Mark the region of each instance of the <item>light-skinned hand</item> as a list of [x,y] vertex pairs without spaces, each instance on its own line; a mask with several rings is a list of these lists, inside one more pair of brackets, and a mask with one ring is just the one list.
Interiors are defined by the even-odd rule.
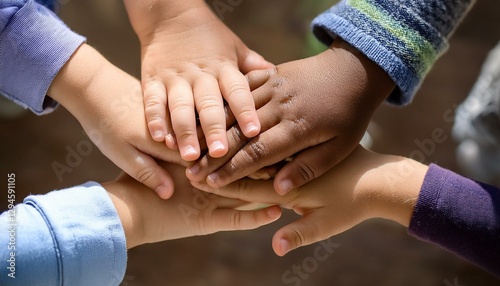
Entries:
[[371,152],[359,146],[346,159],[318,178],[282,196],[273,191],[273,183],[269,180],[254,180],[246,178],[237,181],[222,188],[214,189],[203,182],[194,185],[208,192],[231,198],[238,199],[254,203],[276,205],[293,210],[302,217],[278,230],[273,236],[272,245],[276,254],[282,256],[291,250],[323,240],[343,232],[366,220],[373,218],[383,218],[395,221],[404,226],[408,226],[428,167],[416,161],[398,156],[384,155]]
[[84,44],[75,53],[55,78],[47,94],[63,105],[80,123],[90,138],[102,152],[106,156],[120,168],[136,179],[155,191],[163,198],[167,198],[171,196],[174,190],[174,183],[170,175],[156,163],[155,158],[180,164],[186,164],[180,157],[178,152],[171,150],[161,143],[155,142],[149,135],[144,114],[144,108],[140,84],[138,80],[115,67],[90,46]]
[[172,175],[176,182],[177,190],[169,200],[162,200],[151,190],[124,174],[119,177],[116,181],[103,184],[111,198],[117,210],[125,232],[128,249],[143,244],[194,236],[210,234],[221,231],[245,230],[259,227],[279,219],[282,210],[277,206],[254,211],[243,211],[234,209],[248,203],[240,200],[222,197],[197,190],[191,186],[184,173],[184,168],[173,164],[163,164],[162,166]]
[[174,150],[179,148],[182,159],[189,161],[198,159],[200,155],[200,147],[196,129],[198,116],[211,157],[217,158],[226,154],[228,150],[224,112],[224,100],[226,100],[245,136],[249,138],[256,136],[260,131],[260,124],[247,80],[243,74],[252,70],[269,68],[273,66],[256,53],[248,48],[236,35],[219,20],[203,0],[188,0],[184,1],[164,0],[147,1],[125,0],[130,21],[141,43],[142,57],[142,82],[144,97],[146,118],[151,136],[158,142],[165,141],[168,147]]

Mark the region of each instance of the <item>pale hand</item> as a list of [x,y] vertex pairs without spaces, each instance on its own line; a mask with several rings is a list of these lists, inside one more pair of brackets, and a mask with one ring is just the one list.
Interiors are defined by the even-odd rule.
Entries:
[[253,70],[269,68],[273,66],[256,53],[247,48],[243,42],[215,16],[205,2],[200,0],[173,1],[169,0],[143,1],[125,0],[130,20],[140,40],[142,49],[142,80],[147,124],[152,137],[159,142],[165,141],[171,150],[179,148],[182,159],[189,161],[196,160],[201,155],[199,140],[197,133],[197,113],[210,155],[216,158],[225,155],[229,149],[226,134],[226,122],[224,112],[224,99],[226,100],[243,132],[249,139],[260,132],[260,124],[247,80],[241,71],[245,73]]
[[428,167],[410,159],[396,156],[378,154],[365,150],[359,145],[349,157],[318,178],[282,196],[273,191],[273,181],[242,179],[227,186],[215,190],[204,183],[195,183],[195,186],[208,192],[232,198],[260,204],[276,205],[293,210],[303,217],[279,229],[273,236],[272,245],[276,254],[282,256],[291,250],[323,240],[343,232],[370,218],[383,218],[395,221],[404,226],[408,226]]

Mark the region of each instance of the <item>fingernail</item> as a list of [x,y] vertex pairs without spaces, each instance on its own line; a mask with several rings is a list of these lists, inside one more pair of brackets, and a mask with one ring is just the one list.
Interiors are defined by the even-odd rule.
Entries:
[[271,207],[267,209],[267,213],[270,218],[275,218],[279,216],[279,212],[277,208],[275,207]]
[[279,183],[280,190],[280,194],[285,195],[291,191],[293,187],[293,184],[291,180],[287,179],[283,180]]
[[196,155],[197,153],[196,149],[193,146],[189,145],[185,147],[184,150],[183,155],[184,153],[184,157],[193,156],[191,155]]
[[162,185],[158,187],[157,187],[155,191],[156,191],[159,196],[164,199],[169,198],[171,193],[169,188],[167,186],[163,185]]
[[216,151],[220,151],[225,149],[225,146],[221,143],[223,142],[217,141],[216,141],[211,144],[210,149],[212,152]]
[[247,134],[251,134],[252,136],[256,136],[258,134],[259,130],[258,126],[253,123],[249,123],[248,125],[247,123],[246,132]]
[[280,246],[283,253],[284,256],[287,252],[288,252],[290,247],[288,241],[284,240],[286,239],[281,239],[280,242]]
[[198,174],[200,170],[200,166],[197,164],[194,165],[188,168],[188,172],[194,175],[197,175]]
[[164,136],[163,132],[160,131],[156,131],[153,136],[153,138],[155,141],[159,141],[164,139],[165,138],[165,134]]
[[169,134],[165,136],[165,140],[173,146],[175,146],[176,142],[174,136],[171,135],[173,134]]
[[215,183],[219,176],[219,174],[217,173],[213,173],[211,174],[210,174],[207,176],[208,180],[214,183]]

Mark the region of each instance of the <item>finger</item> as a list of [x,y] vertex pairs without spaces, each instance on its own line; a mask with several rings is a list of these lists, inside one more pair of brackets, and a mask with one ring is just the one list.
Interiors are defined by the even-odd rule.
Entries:
[[276,73],[276,68],[271,68],[273,69],[259,70],[252,71],[246,74],[246,78],[249,84],[249,87],[251,91],[253,91],[258,88],[265,84],[270,78],[272,74]]
[[[254,84],[249,87],[255,91],[251,93],[254,97],[255,107],[258,109],[262,107],[269,102],[272,98],[272,93],[270,93],[265,89],[256,89],[263,85],[270,77],[275,71],[275,69],[271,69],[273,70],[257,71],[253,72],[246,76],[250,84]],[[231,109],[226,104],[225,108],[226,120],[226,126],[231,127],[236,124],[236,120],[234,114]],[[261,131],[263,130],[261,126]],[[255,80],[252,79],[255,77]],[[250,78],[247,77],[250,76]]]
[[195,82],[193,90],[194,94],[196,108],[198,112],[202,129],[205,136],[206,143],[209,149],[210,157],[218,158],[226,154],[228,150],[228,142],[227,144],[225,117],[223,101],[217,81],[212,76],[208,76],[199,79]]
[[156,161],[151,157],[134,148],[127,155],[128,160],[127,160],[126,164],[121,164],[118,166],[123,166],[125,172],[138,181],[155,191],[161,198],[166,199],[170,198],[172,196],[174,189],[174,183],[173,179],[167,171],[158,165]]
[[[205,180],[206,176],[234,158],[232,157],[249,142],[249,139],[243,135],[239,126],[235,125],[227,132],[227,136],[229,143],[229,150],[226,155],[220,158],[211,158],[208,156],[204,156],[196,163],[187,170],[186,175],[191,181],[198,181]],[[263,131],[277,124],[280,120],[278,116],[275,112],[268,112],[269,108],[263,108],[259,110],[260,117],[265,125]],[[263,136],[267,132],[265,132],[253,140],[257,140]],[[248,174],[261,168],[257,168]]]
[[175,133],[181,156],[185,161],[192,161],[197,159],[200,154],[200,150],[196,130],[196,119],[193,94],[191,86],[183,79],[177,77],[168,84],[168,103],[172,122],[172,126]]
[[218,209],[224,209],[249,210],[256,210],[266,208],[277,204],[248,203],[250,202],[248,202],[236,199],[233,199],[216,195],[214,194],[209,194],[210,197],[208,198],[213,202],[214,202]]
[[259,118],[256,111],[254,100],[247,81],[245,77],[234,67],[226,66],[220,72],[219,84],[223,95],[236,118],[237,121],[246,137],[251,138],[255,136],[259,133],[261,128]]
[[[170,112],[167,109],[166,112],[166,119],[167,133],[165,137],[166,146],[172,150],[178,150],[178,146],[175,134],[173,128],[171,120]],[[168,101],[167,104],[168,106]]]
[[[238,152],[221,167],[207,176],[207,182],[213,187],[220,187],[250,174],[266,166],[269,166],[279,162],[285,158],[289,157],[296,153],[313,145],[319,144],[324,142],[316,142],[316,138],[311,138],[308,141],[304,134],[304,129],[300,121],[291,121],[287,120],[281,122],[276,126],[262,133],[241,148],[237,148]],[[213,162],[205,162],[212,163],[212,165],[202,166],[203,158],[199,162],[203,172],[213,168]],[[232,136],[228,136],[232,143]],[[230,151],[232,145],[230,144]]]
[[260,70],[272,68],[275,65],[267,61],[261,55],[254,51],[247,48],[242,50],[245,52],[238,53],[238,58],[239,68],[243,73],[247,73],[254,70]]
[[276,175],[286,163],[286,161],[281,161],[276,164],[269,166],[263,168],[247,176],[250,178],[257,180],[267,180],[275,177]]
[[245,230],[257,228],[275,221],[280,218],[282,212],[280,206],[272,206],[264,209],[253,211],[242,211],[231,209],[219,209],[214,211],[211,217],[211,232],[237,230]]
[[246,202],[256,202],[266,204],[283,204],[284,198],[273,191],[273,185],[272,181],[258,180],[254,180],[245,178],[237,181],[226,186],[216,189],[212,188],[203,182],[191,182],[194,187],[203,191],[215,194],[219,196]]
[[346,158],[354,149],[358,145],[350,146],[338,138],[333,138],[333,139],[305,150],[300,153],[290,162],[281,169],[276,176],[274,182],[275,189],[279,194],[283,195],[287,193],[291,190],[307,183],[320,176]]
[[144,83],[144,92],[143,90],[144,98],[145,114],[148,126],[149,131],[153,139],[158,142],[163,142],[167,134],[166,111],[166,106],[167,100],[166,91],[164,85],[160,81],[154,80],[150,80]]
[[290,251],[298,248],[307,245],[326,239],[334,234],[328,232],[332,227],[327,223],[323,223],[323,221],[319,214],[312,213],[293,222],[278,230],[274,235],[272,241],[272,245],[273,249],[278,256],[283,256]]

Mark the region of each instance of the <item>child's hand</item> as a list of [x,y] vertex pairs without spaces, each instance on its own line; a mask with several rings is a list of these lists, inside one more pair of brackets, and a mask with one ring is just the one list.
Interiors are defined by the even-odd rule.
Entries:
[[275,189],[279,194],[283,194],[319,176],[341,161],[353,150],[360,140],[375,109],[392,91],[394,84],[382,69],[344,42],[337,40],[331,48],[319,55],[305,59],[280,65],[275,70],[257,71],[249,74],[248,78],[254,95],[263,132],[257,137],[250,141],[242,136],[238,126],[231,128],[228,133],[230,146],[228,154],[222,158],[216,159],[205,156],[187,171],[188,177],[193,181],[207,180],[208,184],[213,187],[223,186],[264,167],[272,165],[294,155],[293,160],[284,166],[277,174],[275,180]]
[[117,181],[103,185],[108,192],[114,203],[123,225],[127,239],[127,249],[138,245],[199,235],[204,235],[222,231],[253,229],[277,220],[281,214],[281,209],[277,206],[255,211],[240,211],[233,209],[248,203],[237,199],[229,199],[197,190],[190,185],[184,174],[184,168],[170,164],[171,165],[163,165],[175,179],[177,192],[167,201],[158,198],[153,192],[126,175],[122,175]]
[[142,81],[144,96],[146,118],[150,133],[154,140],[160,142],[166,141],[167,146],[172,149],[179,148],[181,156],[184,160],[191,161],[200,157],[200,148],[196,130],[196,112],[197,112],[209,151],[210,156],[217,158],[227,154],[228,147],[223,102],[223,98],[227,101],[243,131],[244,135],[250,138],[260,133],[260,124],[256,113],[253,99],[246,79],[240,70],[246,73],[252,70],[269,68],[273,66],[250,49],[217,18],[202,0],[175,1],[171,0],[143,1],[125,0],[130,20],[141,42],[142,50]]
[[297,189],[292,190],[282,197],[272,190],[274,184],[270,181],[243,179],[220,189],[213,189],[203,183],[195,183],[195,186],[205,191],[228,197],[256,203],[279,205],[284,208],[291,209],[303,217],[285,226],[275,233],[272,244],[276,254],[282,256],[291,250],[323,240],[343,232],[364,221],[371,218],[387,218],[408,227],[427,168],[428,167],[410,159],[394,156],[373,153],[358,146],[349,157],[320,177]]
[[119,167],[136,179],[154,190],[163,198],[167,198],[172,195],[174,188],[174,182],[168,173],[157,164],[153,158],[179,163],[183,163],[178,153],[167,148],[164,144],[156,142],[149,136],[145,119],[140,83],[134,78],[115,67],[88,45],[82,45],[55,78],[48,92],[50,96],[59,102],[75,116],[91,139],[101,151],[105,155]]

